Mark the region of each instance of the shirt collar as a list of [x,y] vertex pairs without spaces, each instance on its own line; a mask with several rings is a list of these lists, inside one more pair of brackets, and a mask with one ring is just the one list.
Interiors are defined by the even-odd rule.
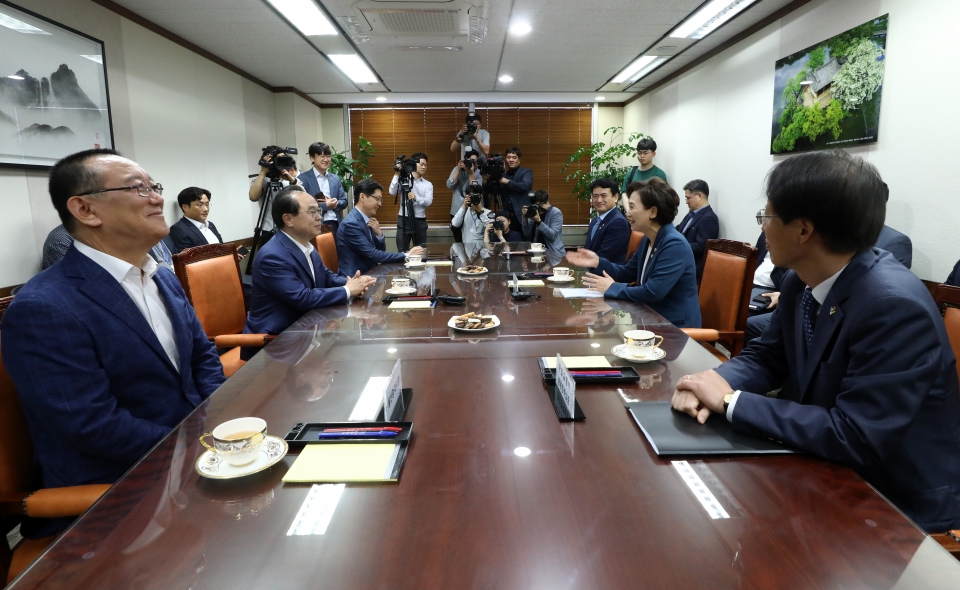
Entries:
[[360,214],[365,224],[369,222],[370,218],[366,215],[357,207],[355,207],[355,211],[356,210],[358,214]]
[[599,214],[598,217],[601,222],[613,209],[610,209],[608,210],[602,214]]
[[183,217],[192,223],[199,229],[204,229],[209,227],[207,222],[201,222],[185,216],[186,217]]
[[329,168],[327,172],[328,173],[322,173],[315,167],[313,167],[313,172],[314,170],[315,175],[318,179],[323,178],[325,179],[329,173]]
[[834,284],[847,265],[844,265],[840,270],[830,277],[825,280],[815,287],[811,289],[813,296],[818,303],[818,304],[822,305]]
[[135,267],[127,262],[93,248],[75,239],[74,244],[77,250],[99,265],[119,283],[123,281],[125,277],[133,271],[139,278],[141,270],[146,279],[152,279],[159,267],[158,263],[152,259],[149,255],[145,255],[144,259],[139,269]]
[[282,229],[281,232],[291,240],[305,255],[309,255],[314,249],[313,245],[309,244],[306,246],[302,245],[301,243],[284,231]]

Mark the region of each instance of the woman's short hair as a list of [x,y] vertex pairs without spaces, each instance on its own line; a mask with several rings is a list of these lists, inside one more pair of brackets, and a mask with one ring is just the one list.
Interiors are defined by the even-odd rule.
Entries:
[[679,197],[675,190],[664,181],[656,176],[648,180],[633,182],[627,188],[626,193],[629,199],[635,192],[639,193],[640,200],[645,209],[657,208],[657,216],[652,220],[662,225],[673,222],[678,212],[680,201]]

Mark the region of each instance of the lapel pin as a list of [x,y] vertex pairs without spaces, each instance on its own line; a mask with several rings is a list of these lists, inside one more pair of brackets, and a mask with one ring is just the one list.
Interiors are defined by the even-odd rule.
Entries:
[[829,313],[831,316],[835,314],[836,310],[836,307],[832,306],[829,311]]

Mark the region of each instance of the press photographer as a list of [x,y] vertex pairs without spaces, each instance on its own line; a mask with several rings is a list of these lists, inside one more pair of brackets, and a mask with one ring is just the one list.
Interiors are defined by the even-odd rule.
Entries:
[[490,138],[489,132],[482,128],[482,118],[473,112],[467,115],[465,123],[458,132],[450,147],[450,151],[455,154],[459,152],[461,160],[466,158],[466,150],[469,148],[478,153],[481,165],[485,162],[489,154]]
[[427,240],[427,229],[426,208],[433,203],[433,185],[423,177],[427,168],[427,155],[418,151],[408,159],[403,155],[397,157],[394,166],[396,172],[389,187],[389,194],[395,197],[395,204],[399,204],[396,240],[398,251],[403,252],[410,248],[411,243],[415,245],[424,245]]
[[451,221],[451,228],[455,242],[462,242],[462,235],[460,227],[452,225],[452,220],[464,204],[464,195],[472,182],[483,182],[478,161],[479,155],[468,147],[467,156],[454,167],[446,183],[447,188],[453,191],[450,213]]
[[562,238],[563,215],[561,211],[549,203],[549,196],[547,191],[539,190],[533,193],[531,205],[522,207],[523,223],[523,234],[528,241],[544,243],[547,249],[556,253],[564,253]]
[[257,224],[254,230],[254,241],[248,266],[248,275],[252,268],[253,258],[257,249],[274,236],[275,228],[272,213],[272,204],[274,196],[283,188],[290,185],[299,184],[297,164],[292,156],[298,153],[297,148],[275,146],[271,145],[262,149],[262,154],[258,164],[261,168],[259,174],[253,178],[248,194],[251,201],[260,203],[260,211]]
[[483,191],[480,183],[474,182],[467,189],[467,194],[459,210],[452,220],[452,225],[462,230],[462,242],[466,244],[484,241],[487,224],[493,220],[494,216],[490,210],[484,207],[483,200]]
[[508,211],[504,210],[497,211],[494,221],[487,222],[486,231],[486,240],[488,248],[492,248],[492,244],[501,243],[516,243],[524,241],[521,233],[510,229],[510,215]]
[[511,212],[512,216],[511,221],[515,228],[521,227],[521,219],[523,219],[523,208],[531,203],[529,193],[533,185],[533,174],[531,170],[520,166],[521,152],[518,147],[511,147],[506,151],[503,159],[507,170],[499,180],[504,208]]

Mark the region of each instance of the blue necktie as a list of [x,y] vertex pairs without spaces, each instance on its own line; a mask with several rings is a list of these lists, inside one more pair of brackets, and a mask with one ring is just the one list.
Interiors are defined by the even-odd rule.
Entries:
[[812,293],[811,288],[806,288],[801,299],[802,324],[805,342],[809,348],[812,344],[813,337],[816,321],[816,315],[818,304]]
[[597,230],[601,222],[601,221],[598,216],[597,222],[593,227],[591,230],[590,235],[590,240],[593,240],[595,236]]

